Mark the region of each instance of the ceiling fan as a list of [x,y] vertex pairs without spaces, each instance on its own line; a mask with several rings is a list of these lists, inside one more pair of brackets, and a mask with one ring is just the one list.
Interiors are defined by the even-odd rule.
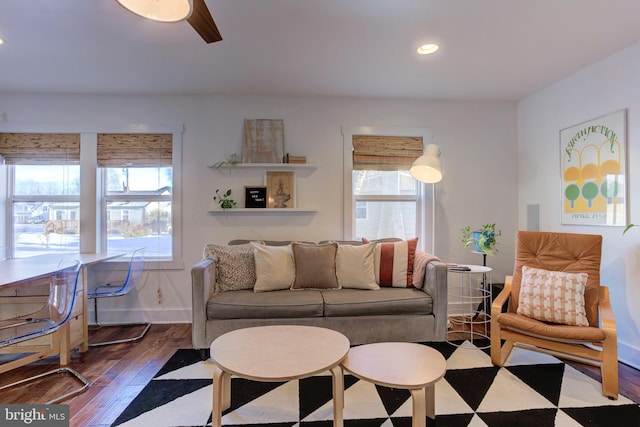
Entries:
[[222,37],[204,0],[117,0],[118,3],[128,10],[138,15],[152,20],[164,22],[178,22],[186,19],[189,23],[203,39],[207,43],[211,43],[221,41]]

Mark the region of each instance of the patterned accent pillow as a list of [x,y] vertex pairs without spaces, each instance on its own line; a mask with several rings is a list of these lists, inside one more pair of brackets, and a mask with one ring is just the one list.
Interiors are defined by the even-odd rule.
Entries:
[[256,281],[256,272],[253,249],[249,244],[239,245],[223,245],[209,244],[205,246],[203,256],[206,258],[213,258],[216,262],[216,281],[218,286],[218,290],[222,292],[226,291],[246,289],[253,289]]
[[[377,243],[374,256],[374,263],[376,283],[382,287],[413,287],[413,271],[415,255],[418,241],[418,237],[411,239],[402,241],[386,242]],[[369,243],[367,239],[363,239],[363,243]]]
[[518,314],[539,320],[555,323],[578,326],[588,326],[585,308],[584,295],[588,274],[584,273],[572,273],[552,271],[522,266],[522,279],[519,296]]

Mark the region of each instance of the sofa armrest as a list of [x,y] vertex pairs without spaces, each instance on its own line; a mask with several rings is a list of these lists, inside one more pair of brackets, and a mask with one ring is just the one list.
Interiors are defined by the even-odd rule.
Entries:
[[426,264],[422,290],[430,295],[433,300],[433,310],[435,318],[435,340],[440,341],[446,340],[447,330],[448,285],[447,283],[448,275],[448,269],[445,263],[435,260],[431,260]]
[[192,344],[195,349],[203,349],[207,348],[206,331],[205,326],[207,318],[206,311],[206,306],[216,281],[215,270],[215,262],[211,259],[207,258],[200,261],[193,266],[191,270],[192,286]]

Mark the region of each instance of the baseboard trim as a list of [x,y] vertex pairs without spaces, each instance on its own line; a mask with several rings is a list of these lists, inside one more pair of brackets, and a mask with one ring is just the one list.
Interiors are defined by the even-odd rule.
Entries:
[[636,369],[640,370],[640,348],[634,347],[626,342],[622,342],[618,339],[618,360]]
[[[130,310],[116,309],[105,309],[99,308],[99,317],[100,323],[105,325],[119,323],[149,322],[159,324],[184,323],[192,323],[192,318],[191,310],[182,308],[168,309],[134,309]],[[94,324],[94,319],[93,310],[90,310],[88,314],[89,324]]]

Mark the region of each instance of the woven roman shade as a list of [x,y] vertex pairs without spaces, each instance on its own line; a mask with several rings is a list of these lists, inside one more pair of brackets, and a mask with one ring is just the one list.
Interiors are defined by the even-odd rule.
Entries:
[[80,158],[80,134],[20,133],[0,133],[0,155],[3,157],[6,164],[43,165],[75,164],[79,164]]
[[408,170],[412,165],[415,160],[423,154],[423,144],[422,137],[405,137],[385,136],[363,135],[353,135],[352,139],[353,149],[353,170],[380,170],[384,171],[397,170]]
[[98,134],[97,151],[97,159],[99,167],[165,167],[172,165],[172,134]]

